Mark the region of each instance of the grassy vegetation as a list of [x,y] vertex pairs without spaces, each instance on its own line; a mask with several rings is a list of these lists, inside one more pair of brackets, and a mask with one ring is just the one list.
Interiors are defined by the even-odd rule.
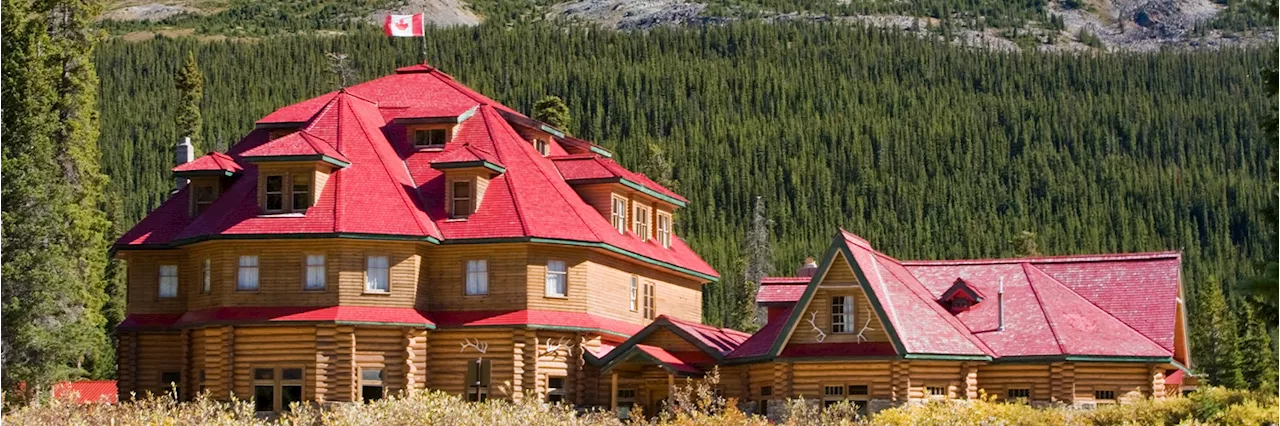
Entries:
[[[194,401],[178,403],[167,397],[151,397],[117,405],[77,405],[56,400],[13,410],[5,419],[9,424],[49,426],[67,424],[102,425],[329,425],[336,426],[359,425],[610,425],[773,425],[768,419],[733,409],[737,401],[716,397],[717,373],[703,380],[690,380],[678,387],[666,409],[646,421],[621,421],[601,410],[578,411],[564,405],[539,403],[531,393],[521,403],[495,399],[484,403],[468,403],[455,396],[437,392],[416,392],[366,404],[344,404],[325,409],[303,404],[273,420],[254,416],[252,403],[246,401],[218,402],[203,396]],[[1131,404],[1084,410],[1062,407],[1036,408],[1020,403],[1001,403],[988,400],[921,403],[885,410],[869,419],[858,417],[852,407],[844,403],[824,410],[802,399],[788,401],[788,416],[779,423],[789,425],[975,425],[1208,425],[1254,425],[1277,424],[1277,396],[1208,387],[1187,397],[1137,401]],[[644,413],[633,412],[636,419]]]

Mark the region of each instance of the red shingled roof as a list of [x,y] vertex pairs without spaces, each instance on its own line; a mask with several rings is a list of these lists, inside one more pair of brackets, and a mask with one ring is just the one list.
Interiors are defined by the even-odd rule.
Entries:
[[219,171],[233,173],[241,171],[242,167],[236,163],[234,159],[227,155],[219,152],[212,152],[189,162],[176,166],[171,170],[176,174],[207,172],[215,172]]
[[[117,241],[116,248],[164,246],[232,235],[340,236],[345,235],[397,236],[449,242],[501,239],[526,240],[535,238],[616,248],[655,264],[713,279],[719,275],[679,238],[673,238],[670,248],[663,247],[654,239],[643,241],[631,234],[617,234],[607,219],[576,195],[551,159],[541,156],[503,116],[527,121],[526,117],[456,82],[453,78],[427,65],[398,68],[397,73],[279,109],[258,122],[270,128],[300,124],[300,132],[269,142],[266,129],[254,130],[225,154],[246,171],[223,191],[218,200],[197,218],[188,217],[187,188],[176,193]],[[244,156],[298,154],[339,156],[351,165],[334,170],[314,205],[303,214],[261,215],[258,208],[256,165],[245,161]],[[487,160],[507,170],[491,180],[476,212],[464,220],[451,220],[445,211],[443,171],[432,168],[431,163],[457,160],[450,156],[463,155]],[[392,122],[396,118],[455,113],[463,119],[444,151],[416,150],[406,136],[403,125]],[[680,196],[606,159],[598,161],[611,175],[623,177],[663,195],[683,201]],[[574,151],[591,150],[588,142],[573,140]],[[558,144],[566,138],[553,138],[552,153],[566,153]]]
[[597,154],[591,153],[587,154],[577,154],[548,157],[555,163],[556,167],[565,180],[571,183],[607,181],[621,179],[625,179],[661,194],[673,198],[683,203],[689,201],[676,193],[662,186],[641,173],[633,172],[624,168],[611,158],[606,158]]
[[444,151],[443,154],[431,161],[431,164],[436,165],[452,163],[463,163],[483,161],[502,167],[501,163],[491,154],[483,150],[468,144]]
[[756,304],[787,304],[794,303],[800,299],[808,285],[806,284],[769,284],[761,286],[756,296]]
[[711,326],[695,322],[682,320],[662,314],[659,318],[665,320],[694,338],[699,342],[723,355],[728,353],[735,349],[750,336],[750,334],[736,330]]
[[659,347],[641,344],[637,344],[636,348],[656,361],[665,367],[678,372],[689,374],[702,374],[704,371],[693,364],[697,363],[705,363],[713,360],[706,357],[705,354],[695,353],[678,355]]
[[184,314],[129,314],[118,327],[122,329],[152,329],[181,328],[187,326],[211,324],[235,324],[281,322],[322,322],[388,324],[423,326],[435,326],[423,314],[412,308],[368,307],[364,306],[298,307],[222,307],[191,311]]
[[809,277],[787,276],[785,277],[780,276],[778,277],[764,277],[760,280],[762,285],[780,284],[807,284],[813,279]]
[[554,327],[597,330],[616,335],[630,337],[641,329],[640,325],[590,314],[583,313],[531,310],[518,310],[516,311],[458,311],[434,312],[426,314],[442,328],[456,327],[505,326],[518,325],[539,327]]
[[117,382],[113,380],[84,380],[71,382],[59,382],[52,387],[53,397],[63,400],[74,397],[74,401],[81,404],[98,403],[114,404],[118,402]]
[[[899,261],[873,249],[869,242],[844,230],[833,244],[866,281],[867,293],[893,338],[894,344],[790,342],[782,345],[789,333],[786,320],[772,321],[731,353],[729,359],[764,357],[895,356],[910,354],[985,356],[993,358],[1031,356],[1130,357],[1138,359],[1172,358],[1180,262],[1178,253],[1158,253],[955,261]],[[959,278],[985,299],[981,302],[953,316],[937,301]],[[1002,281],[1004,286],[1004,331],[999,331],[997,291]],[[782,316],[795,323],[797,312],[790,308]],[[839,262],[831,262],[828,267],[845,266]],[[898,344],[905,353],[895,353]]]

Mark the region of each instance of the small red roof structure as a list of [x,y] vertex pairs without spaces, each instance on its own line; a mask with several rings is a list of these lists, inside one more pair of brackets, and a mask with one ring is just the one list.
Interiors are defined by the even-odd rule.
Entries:
[[71,382],[63,382],[55,384],[52,388],[54,398],[65,400],[69,399],[81,404],[90,404],[95,403],[114,404],[118,402],[117,382],[113,380],[83,380]]
[[176,176],[185,177],[204,175],[227,176],[231,176],[239,172],[243,169],[234,159],[227,155],[219,152],[212,152],[189,162],[176,166],[172,170]]
[[566,181],[572,184],[589,183],[618,182],[679,206],[683,206],[689,201],[673,191],[666,188],[642,174],[625,169],[611,158],[607,158],[597,154],[592,153],[557,156],[549,157],[555,164],[560,173]]
[[[608,370],[611,366],[635,356],[643,354],[646,358],[674,371],[689,374],[700,374],[735,350],[752,335],[736,330],[711,326],[695,322],[682,320],[661,314],[658,318],[604,355],[595,357]],[[671,352],[655,346],[644,344],[648,337],[659,330],[667,330],[699,349],[695,352]]]
[[335,149],[331,144],[319,137],[306,131],[302,130],[267,142],[245,151],[240,154],[243,158],[260,161],[286,159],[292,160],[312,158],[329,162],[343,168],[352,163],[347,157]]
[[763,305],[793,304],[799,300],[808,284],[770,284],[768,285],[762,285],[756,295],[756,304]]

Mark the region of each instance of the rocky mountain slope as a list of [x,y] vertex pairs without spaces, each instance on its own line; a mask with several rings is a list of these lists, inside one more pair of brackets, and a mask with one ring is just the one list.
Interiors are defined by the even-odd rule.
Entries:
[[1266,15],[1247,1],[1230,7],[1213,0],[1046,0],[1042,5],[992,7],[981,0],[958,3],[941,12],[921,2],[899,2],[887,8],[869,0],[843,0],[830,7],[805,6],[802,2],[787,8],[768,8],[762,2],[719,0],[578,0],[563,1],[513,0],[379,0],[345,1],[326,6],[324,0],[306,8],[281,0],[172,0],[161,3],[130,0],[111,5],[101,18],[122,33],[151,32],[189,33],[174,28],[191,28],[209,36],[258,36],[271,33],[273,13],[288,19],[311,20],[305,24],[288,26],[288,30],[342,31],[353,25],[378,25],[386,13],[425,13],[430,24],[440,26],[475,26],[485,20],[556,21],[628,31],[646,30],[662,26],[698,26],[745,20],[773,22],[798,21],[837,22],[895,29],[958,44],[1003,51],[1027,50],[1072,51],[1078,50],[1149,51],[1165,48],[1211,48],[1275,42],[1275,23],[1258,18]]

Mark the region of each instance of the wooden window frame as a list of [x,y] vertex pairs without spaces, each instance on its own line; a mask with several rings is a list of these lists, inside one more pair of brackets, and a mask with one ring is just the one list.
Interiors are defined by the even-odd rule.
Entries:
[[[831,297],[831,302],[829,306],[831,315],[831,321],[829,325],[829,332],[835,334],[849,334],[854,332],[854,317],[856,306],[854,296],[850,295],[836,295]],[[836,311],[837,306],[839,306],[842,312],[838,313]],[[836,299],[840,299],[842,301],[837,305]],[[837,321],[838,317],[842,321]],[[838,325],[841,329],[837,330]]]
[[[236,292],[256,292],[260,291],[262,285],[261,274],[261,256],[258,254],[242,254],[236,257],[237,267]],[[252,268],[254,272],[254,288],[246,288],[242,286],[243,271],[247,268]],[[243,265],[245,258],[254,258],[253,266]]]
[[[262,207],[263,211],[270,214],[275,213],[283,213],[289,211],[289,207],[286,203],[290,200],[288,194],[287,185],[292,182],[289,179],[289,173],[284,172],[280,173],[268,173],[263,176],[263,198]],[[281,183],[279,191],[273,192],[269,190],[270,180],[275,177],[279,177]],[[270,200],[272,195],[278,195],[280,198],[280,206],[277,210],[270,207]]]
[[[392,290],[391,276],[391,272],[393,265],[391,255],[380,253],[366,253],[364,257],[366,262],[363,272],[363,294],[374,294],[378,295],[391,294]],[[369,285],[370,271],[370,260],[377,257],[386,258],[387,263],[386,270],[386,290],[370,289]]]
[[[1094,403],[1098,405],[1115,404],[1119,404],[1121,394],[1117,389],[1111,388],[1094,388],[1092,392]],[[1111,392],[1111,398],[1100,398],[1099,394],[1102,392]]]
[[[447,182],[449,193],[448,206],[450,219],[460,220],[465,219],[476,212],[476,183],[474,179],[467,178],[465,179],[452,179]],[[465,184],[467,189],[466,193],[467,197],[459,197],[457,189],[457,184]],[[466,202],[466,207],[465,212],[458,212],[458,202],[464,198]]]
[[[481,258],[477,259],[468,259],[463,261],[463,295],[467,297],[484,296],[489,296],[490,273],[489,262],[487,258]],[[472,262],[483,262],[484,268],[484,292],[471,293],[470,288],[471,266]]]
[[[288,210],[291,212],[305,213],[312,205],[315,199],[312,193],[314,189],[313,183],[315,179],[314,173],[292,173],[288,173],[289,179],[289,203]],[[298,185],[297,180],[300,176],[305,177],[306,181],[305,185],[306,189],[302,192],[306,197],[305,201],[306,207],[301,207],[296,203],[298,194],[297,189]]]
[[[453,133],[453,125],[412,125],[406,127],[406,140],[411,147],[416,150],[443,150],[448,143],[452,141]],[[440,131],[444,135],[442,140],[439,144],[430,143],[434,131]],[[427,144],[419,144],[417,138],[417,132],[421,131],[426,132],[426,136]]]
[[[200,185],[194,182],[190,183],[191,189],[190,199],[191,198],[190,216],[195,217],[203,212],[202,206],[208,207],[215,203],[220,194],[218,185],[213,182],[201,181]],[[203,201],[199,196],[198,188],[208,188],[210,199]]]
[[670,248],[672,240],[673,216],[669,213],[659,211],[656,214],[656,220],[655,224],[657,240],[663,248]]
[[656,319],[657,315],[656,304],[656,284],[651,281],[646,281],[644,284],[644,318],[647,320],[651,320]]
[[532,144],[535,149],[541,156],[546,157],[550,155],[550,142],[541,138],[533,138]]
[[212,259],[209,257],[204,257],[202,261],[202,294],[210,294],[212,289]]
[[640,280],[638,275],[633,275],[630,277],[629,290],[629,306],[631,312],[637,312],[639,308],[640,296]]
[[[625,412],[619,410],[617,413],[618,417],[625,420],[630,418],[630,415],[634,410],[639,393],[635,388],[618,388],[615,393],[614,398],[617,402],[617,409],[626,408]],[[624,392],[629,396],[623,397]]]
[[[548,259],[545,265],[544,272],[544,297],[549,298],[567,298],[569,285],[568,279],[569,273],[569,265],[567,261],[556,259]],[[558,294],[552,292],[551,282],[553,275],[559,276],[563,285],[563,291]],[[563,267],[563,271],[552,272],[552,262],[559,262]]]
[[[384,399],[388,396],[385,375],[386,369],[381,367],[359,367],[357,373],[358,399],[363,403],[367,403],[372,401],[366,400],[365,394],[365,386],[372,387],[378,387],[382,389],[382,395],[373,401]],[[378,380],[366,379],[364,373],[367,371],[378,371]]]
[[1008,385],[1004,386],[1003,400],[1009,402],[1015,401],[1023,397],[1010,397],[1010,392],[1017,390],[1025,390],[1027,394],[1025,400],[1028,404],[1033,400],[1034,394],[1034,387],[1029,384],[1018,384],[1014,385]]
[[[615,194],[611,195],[610,219],[613,226],[620,234],[624,234],[628,228],[628,202],[627,198]],[[621,203],[621,210],[619,210],[619,203]]]
[[[327,282],[328,268],[328,261],[327,254],[323,252],[303,252],[302,267],[302,289],[306,292],[324,292],[328,290]],[[310,270],[312,266],[310,262],[312,256],[321,256],[322,263],[318,266],[322,268],[320,276],[321,281],[319,287],[315,288],[310,288]]]
[[299,130],[296,128],[278,128],[274,129],[270,129],[268,132],[268,140],[275,140],[293,133]]
[[[271,386],[273,395],[272,408],[275,413],[283,412],[289,408],[283,402],[283,387],[288,386],[297,386],[301,389],[298,396],[299,402],[304,402],[305,398],[307,373],[305,366],[249,366],[250,392],[256,397],[256,387],[261,386]],[[273,374],[272,380],[258,379],[256,375],[257,370],[271,370]],[[300,370],[300,379],[284,379],[284,370]],[[263,412],[257,411],[255,406],[255,412]]]
[[[486,400],[489,394],[489,389],[492,385],[492,360],[481,358],[467,360],[467,370],[464,374],[464,400],[470,402],[482,402]],[[475,365],[475,381],[471,381],[471,367]],[[482,379],[481,377],[484,372],[490,373]],[[479,382],[478,387],[474,382]]]
[[[944,400],[951,399],[951,385],[946,383],[927,383],[922,386],[922,388],[925,399],[940,399]],[[942,395],[936,395],[932,393],[932,388],[939,388],[943,390]]]
[[[158,373],[161,386],[162,394],[170,395],[174,400],[181,401],[183,394],[183,376],[181,371],[162,371]],[[173,375],[177,376],[177,380],[166,380],[166,376]]]
[[[551,375],[546,375],[545,379],[546,387],[546,402],[564,402],[567,395],[568,380],[566,375],[559,375],[555,376]],[[553,387],[551,383],[553,379],[558,379],[562,382],[560,387]],[[552,401],[552,396],[558,396],[560,397],[559,401]]]
[[[170,300],[177,299],[180,294],[180,269],[178,263],[161,263],[157,265],[157,289],[156,298],[159,300]],[[164,291],[166,284],[166,278],[172,278],[173,295],[169,296],[165,296]],[[173,271],[172,275],[165,275],[166,267],[171,267]]]
[[638,203],[633,203],[632,214],[632,230],[642,242],[648,241],[651,236],[651,208]]
[[[847,399],[846,386],[842,383],[838,384],[823,384],[822,405],[824,409],[834,404]],[[836,393],[832,393],[833,389]]]

